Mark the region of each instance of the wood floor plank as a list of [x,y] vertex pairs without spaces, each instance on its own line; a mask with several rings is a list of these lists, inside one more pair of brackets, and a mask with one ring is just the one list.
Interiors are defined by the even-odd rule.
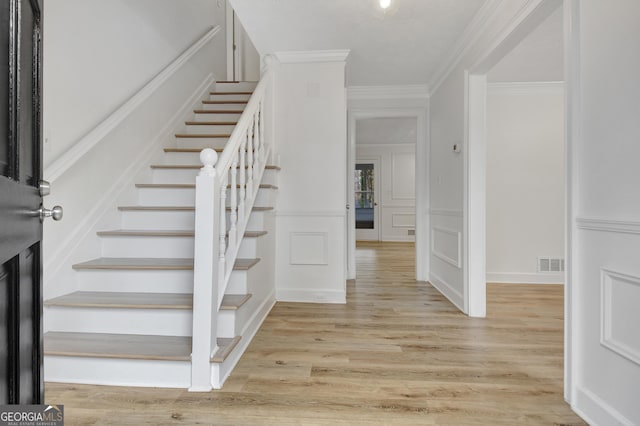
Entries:
[[[204,394],[158,389],[113,388],[77,385],[47,385],[47,399],[64,402],[69,424],[163,424],[394,425],[585,425],[563,400],[563,292],[561,286],[488,285],[488,314],[486,319],[468,318],[428,283],[415,282],[414,245],[402,243],[357,243],[358,280],[347,283],[347,305],[277,303],[221,391]],[[89,403],[95,411],[84,410]]]

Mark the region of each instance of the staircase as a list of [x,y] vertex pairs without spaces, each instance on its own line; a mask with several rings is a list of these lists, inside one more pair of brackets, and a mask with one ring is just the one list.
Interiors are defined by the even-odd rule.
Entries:
[[[191,384],[194,274],[194,227],[196,176],[202,167],[198,157],[205,146],[222,152],[257,84],[246,82],[218,82],[209,96],[175,137],[175,146],[164,148],[163,162],[151,165],[151,182],[136,184],[137,204],[120,206],[121,228],[98,232],[103,256],[76,264],[77,291],[44,302],[46,331],[44,338],[46,381],[115,385],[189,388]],[[274,303],[274,213],[278,167],[267,165],[243,236],[228,284],[217,313],[217,351],[211,355],[212,387],[219,388],[234,367]]]

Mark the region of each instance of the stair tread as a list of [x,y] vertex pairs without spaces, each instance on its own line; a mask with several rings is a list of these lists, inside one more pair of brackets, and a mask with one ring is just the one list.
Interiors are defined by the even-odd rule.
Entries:
[[238,121],[225,121],[219,122],[191,121],[186,121],[185,123],[186,125],[195,126],[201,125],[204,126],[211,126],[222,125],[226,126],[233,125],[237,125]]
[[[102,257],[72,265],[75,270],[96,270],[100,269],[121,270],[193,270],[193,258],[114,258]],[[257,258],[255,259],[236,259],[233,270],[248,270],[261,260]]]
[[[148,309],[186,309],[191,310],[193,305],[193,295],[189,293],[142,293],[120,292],[100,292],[79,291],[68,294],[51,299],[44,302],[44,306],[69,307],[78,307]],[[251,294],[244,295],[224,295],[221,306],[221,310],[237,310],[242,306],[251,298]]]
[[210,361],[213,363],[223,363],[240,341],[241,337],[237,336],[233,338],[217,338],[218,349],[211,359]]
[[[195,184],[159,184],[145,183],[143,184],[136,184],[135,186],[139,188],[154,188],[179,189],[183,188],[184,189],[195,189]],[[278,189],[278,187],[272,184],[260,184],[259,187],[263,189]],[[238,183],[237,187],[239,188],[240,186]],[[229,188],[231,185],[226,186]]]
[[[44,355],[128,359],[173,361],[191,361],[192,338],[187,336],[159,336],[92,333],[48,332],[44,335]],[[240,336],[233,338],[218,338],[217,343],[219,348],[215,355],[211,358],[211,362],[223,362],[232,351],[240,340]]]
[[248,102],[249,101],[231,100],[219,100],[221,101],[215,100],[204,100],[203,99],[202,104],[209,104],[218,105],[227,104],[232,105],[243,104],[247,104]]
[[[185,165],[175,164],[154,164],[150,166],[153,169],[200,169],[204,166],[196,164]],[[266,165],[264,169],[271,170],[281,170],[280,166],[270,165]]]
[[95,333],[49,332],[44,334],[44,354],[47,355],[134,359],[177,361],[190,361],[192,337],[184,336],[160,336]]
[[233,92],[231,91],[229,92],[210,92],[210,95],[250,95],[254,93],[250,91],[237,91]]
[[[165,212],[174,211],[179,211],[183,212],[188,211],[195,211],[195,207],[191,206],[120,206],[117,210],[124,211],[161,211]],[[261,206],[253,206],[251,211],[266,211],[273,210],[273,207]],[[230,207],[227,207],[227,211],[230,211]]]
[[156,309],[192,309],[192,294],[186,293],[140,293],[118,292],[98,292],[78,291],[72,293],[51,299],[44,302],[44,306],[86,307],[113,308]]
[[[153,237],[194,237],[194,230],[111,230],[109,231],[99,231],[96,235],[103,236],[130,236]],[[267,234],[267,231],[245,231],[244,238],[256,238]]]
[[184,134],[180,133],[175,135],[176,138],[224,138],[228,138],[232,135],[230,134]]
[[194,113],[199,114],[241,114],[244,112],[241,110],[212,110],[196,109],[195,108]]

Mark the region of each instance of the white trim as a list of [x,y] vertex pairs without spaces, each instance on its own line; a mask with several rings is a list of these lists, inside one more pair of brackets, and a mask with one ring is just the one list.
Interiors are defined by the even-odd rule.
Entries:
[[[429,208],[429,163],[430,141],[428,128],[429,122],[429,104],[428,99],[424,106],[379,107],[375,106],[362,108],[348,108],[348,139],[347,154],[348,170],[355,168],[356,154],[356,121],[360,119],[400,117],[415,117],[417,121],[417,132],[415,149],[416,173],[416,190],[415,211],[416,215],[415,236],[416,279],[420,281],[426,281],[429,275],[430,267],[430,217],[426,213]],[[356,279],[355,245],[356,241],[355,228],[355,208],[348,211],[346,224],[347,246],[347,279]],[[354,196],[354,187],[352,183],[352,178],[348,175],[346,193],[347,197],[345,201],[347,205],[353,204]]]
[[525,284],[558,285],[563,285],[565,280],[564,273],[531,273],[509,272],[486,272],[486,279],[487,283]]
[[429,274],[430,278],[429,281],[431,285],[435,288],[451,302],[455,306],[462,311],[464,302],[463,299],[463,295],[443,279],[431,271]]
[[277,217],[338,217],[342,218],[346,216],[346,214],[344,211],[332,210],[325,211],[277,211],[276,214]]
[[577,265],[573,258],[574,253],[578,253],[578,240],[573,237],[576,233],[576,225],[574,221],[575,210],[579,204],[578,191],[574,190],[579,180],[578,168],[573,166],[577,161],[576,147],[580,144],[581,139],[580,84],[580,67],[579,0],[564,0],[563,7],[564,56],[565,104],[565,178],[565,211],[564,215],[565,231],[565,272],[564,305],[564,398],[573,406],[574,378],[578,376],[578,366],[579,362],[577,352],[573,350],[574,342],[578,341],[577,325],[579,321],[579,307],[574,306],[573,302],[577,288],[574,284],[574,277],[577,283],[578,270]]
[[193,106],[208,93],[209,89],[215,80],[213,74],[209,74],[158,133],[140,150],[140,154],[132,161],[130,166],[114,181],[110,188],[101,198],[101,202],[84,215],[84,219],[75,228],[63,241],[57,244],[58,250],[50,255],[44,265],[44,269],[49,277],[53,276],[63,267],[69,267],[68,262],[83,240],[89,235],[94,233],[97,225],[105,212],[110,211],[111,207],[117,203],[118,198],[122,192],[129,189],[125,184],[131,181],[143,170],[147,168],[149,163],[147,160],[157,153],[161,143],[173,134],[176,128],[182,124],[192,112]]
[[398,144],[390,143],[383,143],[379,144],[371,143],[356,143],[356,148],[365,148],[369,149],[380,148],[411,148],[415,149],[416,143],[396,143]]
[[316,288],[314,289],[298,289],[276,288],[276,299],[280,302],[315,303],[346,304],[346,290],[328,290]]
[[617,354],[631,361],[640,366],[640,351],[626,344],[622,341],[616,340],[612,333],[612,320],[611,315],[614,308],[611,303],[611,297],[612,287],[614,280],[622,281],[626,283],[635,285],[640,287],[640,277],[613,271],[605,268],[601,268],[601,325],[600,344]]
[[347,98],[349,101],[354,100],[391,99],[422,99],[427,100],[429,97],[429,87],[426,85],[417,85],[376,86],[351,86],[347,88]]
[[490,82],[487,84],[488,88],[488,93],[492,95],[562,95],[564,92],[564,81],[543,81],[541,82]]
[[625,221],[612,219],[580,217],[576,219],[576,225],[578,229],[587,230],[608,232],[630,234],[636,235],[640,234],[640,222],[634,221]]
[[55,181],[61,176],[86,154],[90,151],[107,135],[119,125],[137,108],[145,101],[162,85],[221,31],[220,25],[211,29],[172,62],[127,101],[88,133],[72,145],[69,149],[44,169],[44,178],[50,182]]
[[320,50],[298,51],[287,51],[275,52],[275,55],[280,62],[281,63],[303,63],[326,62],[345,62],[350,53],[350,49],[344,49],[342,50]]
[[627,418],[602,399],[584,387],[577,386],[575,390],[575,400],[571,408],[590,425],[613,425],[634,426],[636,423]]
[[459,209],[451,209],[435,208],[431,208],[428,213],[434,216],[444,216],[459,217],[463,217],[463,210]]
[[454,45],[449,51],[449,55],[440,63],[442,64],[433,74],[428,86],[431,90],[431,94],[435,93],[443,82],[461,61],[464,56],[473,45],[475,41],[487,30],[502,1],[503,0],[486,0],[470,22]]

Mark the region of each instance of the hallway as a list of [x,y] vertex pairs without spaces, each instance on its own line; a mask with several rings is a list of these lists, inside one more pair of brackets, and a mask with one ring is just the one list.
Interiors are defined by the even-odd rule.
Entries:
[[563,295],[560,286],[488,285],[488,319],[468,319],[428,284],[414,282],[413,244],[404,243],[357,243],[358,280],[348,284],[348,304],[342,305],[277,303],[222,391],[205,394],[177,390],[46,384],[46,402],[65,404],[66,424],[151,424],[240,424],[349,424],[447,424],[451,425],[508,424],[573,425],[584,424],[569,408],[562,397],[563,333]]

